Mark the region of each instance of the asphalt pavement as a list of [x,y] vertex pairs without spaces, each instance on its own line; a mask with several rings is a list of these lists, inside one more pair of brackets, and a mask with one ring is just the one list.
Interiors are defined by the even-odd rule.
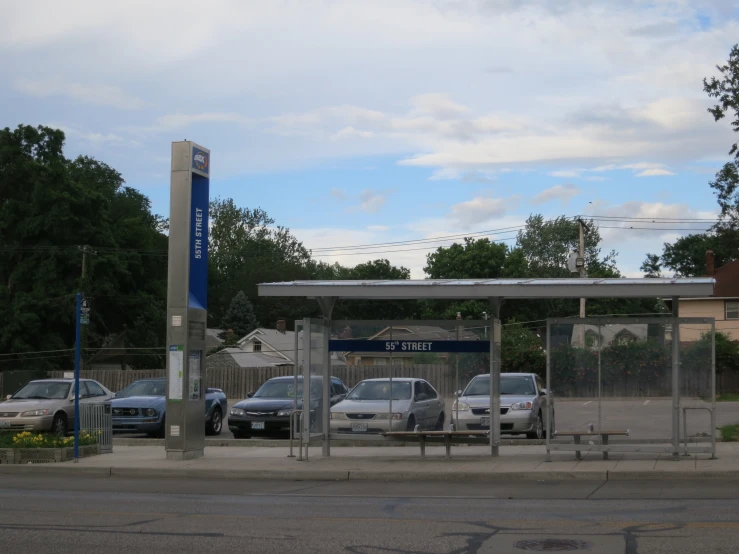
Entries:
[[[619,399],[605,399],[599,404],[597,399],[585,398],[581,399],[557,399],[555,406],[555,426],[559,432],[585,430],[591,422],[597,428],[600,413],[601,428],[611,430],[629,430],[629,439],[646,440],[665,439],[671,437],[672,413],[671,399],[659,398]],[[688,415],[688,434],[692,436],[700,435],[707,436],[710,431],[710,417],[708,412],[703,410],[689,410]],[[716,427],[732,424],[739,424],[739,402],[717,402]],[[235,440],[229,429],[226,418],[222,432],[218,437],[211,437],[212,440]],[[275,437],[257,437],[243,440],[245,445],[255,441],[271,441],[288,439],[286,435]],[[704,407],[709,405],[700,400],[685,398],[681,402],[683,406]],[[115,436],[123,438],[158,440],[149,438],[145,435],[127,434]],[[447,399],[446,404],[448,415],[451,409],[452,401]],[[509,436],[516,439],[527,440],[522,436]],[[237,400],[229,400],[229,407],[235,404]],[[447,428],[449,423],[447,416]]]
[[4,476],[0,486],[0,547],[4,553],[62,554],[88,552],[125,553],[252,552],[256,553],[461,554],[501,554],[530,551],[581,551],[606,553],[734,553],[739,521],[739,491],[720,482],[611,482],[597,481],[451,484],[418,482],[413,483],[216,480],[140,479],[125,478],[25,476]]

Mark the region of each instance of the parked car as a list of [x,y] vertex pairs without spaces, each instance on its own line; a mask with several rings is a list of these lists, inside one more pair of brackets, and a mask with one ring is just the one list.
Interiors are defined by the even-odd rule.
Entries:
[[431,429],[442,430],[445,422],[445,402],[431,385],[426,380],[411,378],[392,379],[392,421],[390,413],[391,384],[389,379],[371,379],[362,381],[353,388],[343,401],[331,408],[331,431],[337,433],[350,433],[377,434],[389,431],[399,431],[414,430],[417,424],[422,429]]
[[[290,433],[290,415],[295,408],[296,396],[298,408],[302,410],[303,380],[302,375],[297,378],[297,392],[293,375],[269,379],[254,393],[250,393],[248,398],[239,402],[232,407],[229,413],[228,425],[235,438],[248,438],[254,435],[272,436]],[[310,403],[311,423],[315,423],[322,406],[322,377],[311,377]],[[342,401],[349,389],[339,378],[331,377],[330,405]]]
[[[166,405],[166,395],[167,379],[158,379],[147,379],[136,381],[117,394],[112,402],[112,417],[113,431],[117,433],[145,433],[151,436],[165,437]],[[205,398],[205,429],[206,435],[220,435],[223,426],[224,416],[227,412],[227,401],[226,396],[221,389],[213,388],[207,388]]]
[[[67,434],[74,424],[75,405],[74,398],[74,379],[44,379],[31,381],[12,395],[8,396],[6,401],[0,403],[0,430],[9,430],[43,432],[50,431],[63,436]],[[113,396],[112,392],[96,381],[87,379],[80,379],[80,404],[110,400]]]
[[[545,439],[547,426],[546,390],[537,374],[531,373],[502,373],[501,378],[500,417],[501,434],[524,434],[531,439]],[[459,393],[451,411],[451,418],[457,430],[484,430],[490,428],[490,376],[486,374],[474,377],[463,392]],[[552,422],[551,429],[554,429],[554,408],[552,408]]]

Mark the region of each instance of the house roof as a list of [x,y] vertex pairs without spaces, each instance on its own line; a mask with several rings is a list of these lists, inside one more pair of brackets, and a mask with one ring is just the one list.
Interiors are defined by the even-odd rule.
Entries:
[[210,329],[206,329],[206,348],[209,349],[216,348],[224,343],[223,339],[221,339],[219,335],[225,332],[221,329],[212,329],[208,328]]
[[[253,331],[238,341],[238,345],[242,345],[252,339],[256,339],[270,347],[291,362],[294,362],[295,344],[295,335],[293,331],[287,331],[283,333],[274,329],[258,328]],[[299,346],[299,356],[302,349],[302,339]]]
[[714,288],[714,296],[718,297],[733,298],[739,298],[739,259],[717,268],[713,276],[716,280],[716,284]]
[[241,368],[251,368],[290,365],[293,364],[292,360],[286,360],[267,355],[257,352],[245,352],[238,348],[227,348],[221,351],[230,355],[239,366]]

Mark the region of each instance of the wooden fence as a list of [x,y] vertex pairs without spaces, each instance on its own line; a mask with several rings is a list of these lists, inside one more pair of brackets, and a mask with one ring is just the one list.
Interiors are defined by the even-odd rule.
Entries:
[[[273,377],[294,375],[292,366],[241,369],[231,368],[208,368],[208,386],[222,389],[229,399],[242,399],[247,397],[247,393],[256,391],[264,382]],[[413,377],[425,379],[432,384],[443,398],[452,398],[455,390],[455,377],[452,369],[445,365],[411,365],[393,368],[393,377]],[[119,391],[140,378],[165,378],[165,369],[155,370],[87,370],[82,372],[82,377],[97,380],[111,390]],[[378,378],[388,378],[389,366],[345,366],[332,368],[332,375],[340,379],[350,388],[365,379]],[[628,382],[603,387],[603,396],[628,397],[671,396],[671,388],[669,382],[664,382],[649,388],[630,386]],[[699,380],[693,375],[682,375],[681,394],[685,396],[704,396],[708,391],[706,379],[703,375]],[[717,373],[717,394],[739,392],[739,372],[734,371]],[[597,394],[597,388],[579,387],[569,390],[565,387],[554,387],[555,395],[592,397]],[[62,378],[63,372],[49,372],[49,378]],[[460,389],[467,385],[467,381],[460,376]]]

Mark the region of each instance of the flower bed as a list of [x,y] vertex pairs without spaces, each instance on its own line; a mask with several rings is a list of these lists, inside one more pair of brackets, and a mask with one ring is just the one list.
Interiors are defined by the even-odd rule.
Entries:
[[[0,464],[54,463],[74,460],[74,437],[61,437],[49,434],[35,434],[28,432],[23,432],[16,434],[0,434]],[[96,437],[84,431],[79,435],[79,458],[100,454],[100,446]]]

